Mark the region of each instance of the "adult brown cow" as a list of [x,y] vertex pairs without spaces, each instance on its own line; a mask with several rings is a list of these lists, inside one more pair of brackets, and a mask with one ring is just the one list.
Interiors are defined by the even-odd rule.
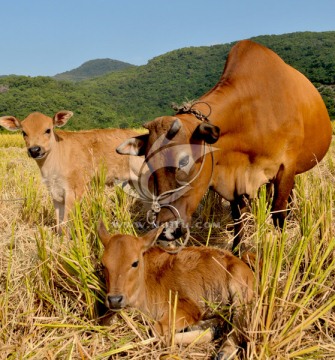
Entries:
[[[155,187],[154,209],[157,213],[160,209],[157,203],[171,206],[162,208],[158,215],[158,221],[165,222],[177,217],[187,224],[209,186],[230,202],[234,220],[239,220],[246,206],[245,197],[252,198],[256,196],[260,185],[270,182],[274,184],[274,193],[272,205],[273,217],[276,224],[283,225],[289,196],[294,184],[294,176],[313,168],[325,155],[330,145],[332,131],[329,116],[323,100],[317,90],[305,76],[287,64],[271,50],[251,41],[245,40],[236,44],[231,50],[222,75],[217,85],[191,106],[183,108],[174,116],[163,116],[145,124],[149,134],[128,140],[116,149],[121,154],[145,154],[150,169],[153,174]],[[238,234],[241,229],[240,222],[235,221],[234,250],[239,242]],[[181,233],[173,229],[165,232],[165,237],[173,239]],[[211,152],[207,145],[216,143]],[[180,188],[172,193],[166,191]],[[191,182],[187,190],[184,185]],[[196,145],[207,144],[203,147]]]
[[[251,303],[253,296],[254,275],[248,266],[240,259],[234,256],[228,251],[203,246],[199,247],[188,247],[175,254],[170,254],[158,247],[153,245],[162,228],[154,229],[141,237],[119,234],[110,235],[101,221],[98,227],[98,234],[104,246],[104,252],[102,258],[107,288],[106,301],[106,306],[113,311],[120,310],[128,306],[136,308],[151,316],[155,321],[155,330],[160,335],[169,335],[171,320],[169,315],[171,308],[170,296],[179,295],[175,315],[175,328],[177,332],[197,324],[202,320],[214,320],[216,315],[214,309],[218,309],[222,306],[230,305],[233,311],[232,322],[234,327],[223,342],[219,359],[231,359],[242,339],[241,332],[245,324],[245,306]],[[175,340],[180,343],[190,343],[200,334],[195,330],[190,332],[175,334]]]
[[63,110],[55,114],[53,118],[38,112],[33,113],[21,121],[12,116],[6,116],[0,117],[0,125],[11,131],[21,130],[27,147],[28,153],[36,162],[39,167],[43,180],[51,194],[56,212],[56,231],[62,233],[61,224],[67,221],[69,212],[73,207],[75,200],[80,200],[85,192],[89,183],[103,166],[106,171],[106,184],[111,185],[117,180],[137,180],[137,174],[143,160],[139,158],[131,163],[132,168],[129,161],[115,152],[116,147],[123,141],[131,136],[138,134],[136,131],[124,129],[98,129],[72,132],[68,131],[54,131],[54,127],[63,127],[74,114],[70,111]]

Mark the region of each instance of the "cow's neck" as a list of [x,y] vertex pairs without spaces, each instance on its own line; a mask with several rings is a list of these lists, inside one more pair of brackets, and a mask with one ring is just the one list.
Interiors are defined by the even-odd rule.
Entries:
[[[226,112],[225,108],[234,106],[232,103],[236,97],[231,97],[231,90],[228,85],[223,85],[217,86],[204,95],[199,99],[193,103],[192,108],[194,113],[198,113],[203,116],[198,116],[195,114],[193,114],[194,119],[197,120],[198,125],[202,120],[209,123],[220,127],[222,132],[222,126],[224,125],[220,120],[222,117],[222,113]],[[225,101],[222,101],[222,97],[224,97]]]
[[145,291],[145,295],[143,299],[142,310],[149,314],[156,320],[161,319],[165,312],[168,305],[169,294],[169,290],[166,284],[168,274],[166,274],[166,263],[168,263],[173,255],[169,254],[158,247],[154,246],[144,254],[145,269],[143,278],[143,282],[141,285]]
[[52,145],[51,149],[45,158],[36,161],[40,169],[41,173],[44,178],[48,178],[50,174],[55,175],[56,175],[61,171],[63,164],[66,164],[67,160],[66,156],[63,153],[62,147],[56,140]]

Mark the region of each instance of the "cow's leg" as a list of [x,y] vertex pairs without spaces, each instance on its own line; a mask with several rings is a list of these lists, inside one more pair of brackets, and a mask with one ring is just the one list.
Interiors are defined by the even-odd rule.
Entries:
[[74,204],[76,200],[76,196],[74,192],[72,191],[68,191],[66,194],[65,199],[64,214],[62,222],[65,223],[67,222],[70,211],[72,211],[74,207]]
[[[182,330],[199,322],[201,318],[201,312],[199,308],[196,303],[189,299],[178,299],[177,310],[176,308],[176,313],[171,316],[175,319],[174,327],[177,333]],[[168,309],[160,320],[155,323],[155,329],[160,335],[167,336],[171,330],[171,321],[174,320],[170,318]]]
[[226,329],[223,335],[223,341],[218,354],[215,359],[233,359],[239,350],[244,339],[243,330],[246,328],[248,316],[248,307],[251,303],[254,295],[253,288],[253,277],[252,273],[248,279],[241,275],[244,273],[241,268],[241,273],[239,277],[233,277],[229,283],[229,293],[232,301],[231,308],[231,319],[232,329],[227,333]]
[[190,344],[196,340],[198,337],[197,344],[208,343],[213,340],[213,332],[211,328],[209,331],[198,329],[195,330],[193,330],[184,332],[176,333],[174,337],[174,340],[175,344],[186,345]]
[[288,216],[293,207],[294,202],[295,198],[293,190],[294,190],[295,185],[295,181],[294,180],[293,186],[290,192],[289,199],[288,197],[287,212],[287,216]]
[[73,208],[75,199],[75,194],[70,192],[65,194],[65,201],[56,201],[54,198],[53,200],[56,216],[56,230],[57,234],[61,235],[64,234],[63,227],[63,225],[67,222],[69,213]]
[[274,188],[273,183],[271,180],[270,182],[266,183],[266,199],[267,203],[270,203],[273,197]]
[[56,222],[56,231],[59,235],[62,234],[61,223],[62,223],[64,218],[65,206],[64,202],[60,202],[55,200],[53,200],[54,208],[55,208]]
[[248,298],[248,294],[239,292],[239,297],[245,297],[243,299],[239,298],[238,301],[235,295],[235,301],[232,307],[232,313],[231,322],[232,326],[229,332],[226,328],[224,333],[222,333],[222,344],[216,357],[216,358],[221,360],[226,359],[232,359],[236,357],[234,357],[241,348],[241,346],[244,340],[243,331],[246,325],[247,314],[246,311],[245,304]]
[[175,334],[175,344],[191,344],[194,340],[198,338],[197,343],[202,343],[209,342],[216,339],[217,337],[221,338],[222,334],[221,332],[223,320],[217,317],[213,317],[208,319],[199,321],[196,325],[189,326],[186,331]]
[[242,215],[246,212],[248,211],[247,196],[245,195],[238,195],[240,196],[236,196],[234,200],[230,202],[232,215],[234,222],[234,239],[233,243],[232,250],[235,255],[238,253],[238,246],[243,236],[243,222]]
[[230,321],[234,325],[230,326],[225,326],[217,329],[216,336],[217,338],[221,338],[221,345],[215,358],[215,360],[231,359],[235,358],[235,356],[239,350],[242,342],[242,336],[240,332],[243,329],[241,321],[240,315],[242,315],[239,310],[236,310],[238,314],[234,314]]
[[274,181],[274,193],[272,207],[272,215],[274,224],[282,229],[283,228],[285,219],[287,214],[287,210],[288,200],[292,192],[294,185],[295,168],[293,166],[289,167],[282,165],[280,168]]

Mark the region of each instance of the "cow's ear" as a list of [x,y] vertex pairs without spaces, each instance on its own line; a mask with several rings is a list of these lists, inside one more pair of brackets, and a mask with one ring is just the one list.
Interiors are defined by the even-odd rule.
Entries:
[[182,125],[180,119],[178,118],[176,118],[171,125],[169,130],[168,131],[166,135],[166,137],[168,140],[172,140],[172,139],[179,131]]
[[206,143],[211,144],[215,143],[219,138],[220,136],[220,128],[214,125],[206,123],[201,123],[196,129],[194,133],[193,132],[193,137],[196,139],[204,140]]
[[4,117],[0,117],[0,125],[8,130],[12,131],[16,131],[21,129],[21,124],[19,120],[12,116],[2,116]]
[[136,137],[130,138],[125,141],[116,148],[116,152],[119,154],[124,155],[132,155],[141,156],[145,154],[145,150],[148,139],[148,134],[144,134],[146,135],[141,135]]
[[61,110],[63,111],[60,111],[55,114],[53,119],[54,123],[55,126],[60,127],[64,126],[73,115],[73,112],[65,110]]
[[141,237],[142,242],[143,240],[144,250],[145,250],[149,249],[155,242],[164,229],[165,224],[159,227],[151,230],[148,233]]
[[100,219],[98,225],[97,229],[98,235],[101,241],[105,248],[108,244],[110,240],[111,236],[108,232],[102,219]]

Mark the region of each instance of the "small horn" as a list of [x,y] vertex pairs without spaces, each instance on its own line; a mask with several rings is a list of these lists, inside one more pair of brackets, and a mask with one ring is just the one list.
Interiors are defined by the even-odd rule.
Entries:
[[166,138],[170,140],[173,138],[180,129],[181,127],[181,122],[179,118],[177,118],[172,124],[168,132],[167,133]]

